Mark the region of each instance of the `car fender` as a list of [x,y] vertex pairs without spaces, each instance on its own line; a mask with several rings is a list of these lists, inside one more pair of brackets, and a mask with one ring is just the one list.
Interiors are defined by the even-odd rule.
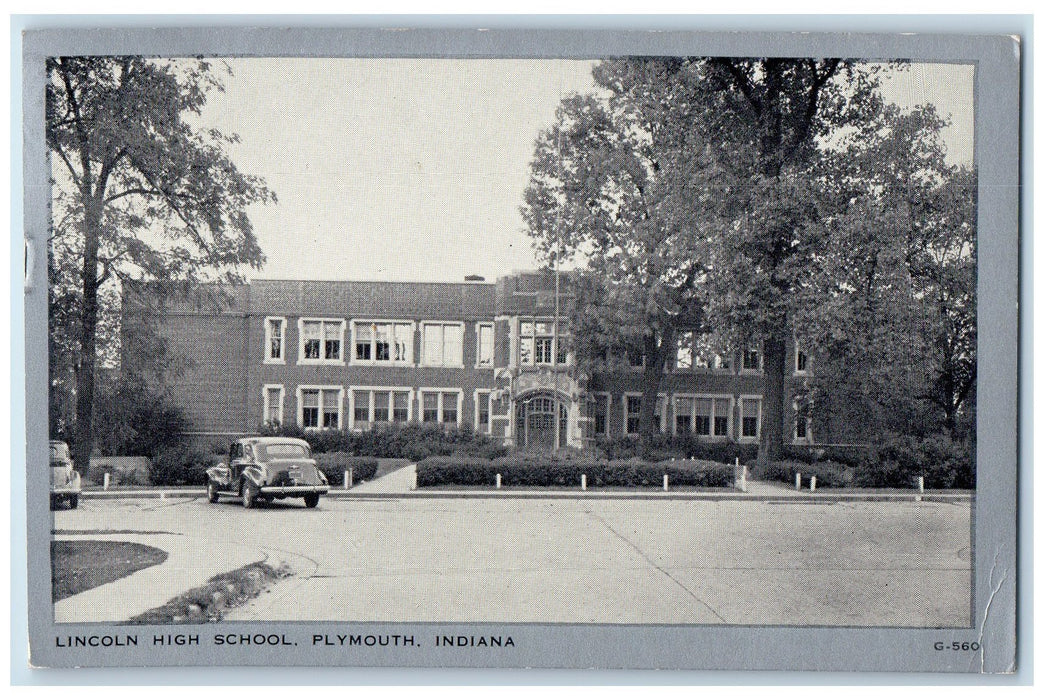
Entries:
[[206,474],[209,480],[222,485],[227,485],[229,482],[230,470],[224,463],[220,463],[206,470]]
[[255,486],[259,488],[264,485],[264,472],[260,467],[253,465],[244,468],[242,474],[243,480],[248,480]]

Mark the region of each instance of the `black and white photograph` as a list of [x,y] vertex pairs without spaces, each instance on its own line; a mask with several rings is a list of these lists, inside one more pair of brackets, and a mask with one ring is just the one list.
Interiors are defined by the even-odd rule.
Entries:
[[[273,51],[40,51],[27,63],[26,102],[42,118],[36,195],[47,229],[26,236],[41,276],[25,292],[45,305],[25,343],[43,378],[27,385],[30,636],[38,665],[371,665],[1011,671],[1014,637],[1014,583],[996,566],[1014,564],[1014,359],[991,365],[1017,347],[1013,319],[1017,201],[987,184],[1018,170],[999,147],[983,157],[983,58],[808,46],[748,41],[745,52],[692,42],[690,50],[616,50],[545,55],[301,54]],[[903,639],[878,660],[860,647],[882,633]],[[791,650],[761,656],[756,635]],[[1010,39],[979,40],[994,53],[1011,52]],[[1017,59],[1000,70],[1017,88]],[[984,610],[992,603],[1001,612],[987,630]],[[1017,109],[989,123],[1018,123]]]

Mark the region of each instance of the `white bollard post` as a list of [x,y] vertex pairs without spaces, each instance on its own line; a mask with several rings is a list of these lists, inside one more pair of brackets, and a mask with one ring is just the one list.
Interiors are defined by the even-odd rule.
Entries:
[[795,486],[796,490],[800,490],[801,486],[801,474],[799,471],[795,476]]
[[810,491],[814,492],[816,489],[816,477],[817,476],[813,475],[810,480]]
[[105,472],[103,479],[103,490],[109,490],[111,481],[111,472]]
[[746,493],[747,491],[747,466],[743,465],[740,472],[740,491]]
[[666,493],[669,489],[669,478],[667,474],[663,474],[663,489]]
[[924,477],[919,475],[918,480],[918,488],[919,492],[923,494],[925,489],[924,486]]
[[351,488],[353,484],[353,471],[351,467],[345,470],[343,478],[343,488],[347,490]]
[[588,490],[587,489],[587,479],[586,474],[582,474],[581,477],[581,489],[584,491]]
[[496,480],[496,489],[501,489],[502,485],[502,476],[499,472],[498,474],[497,472],[495,482]]

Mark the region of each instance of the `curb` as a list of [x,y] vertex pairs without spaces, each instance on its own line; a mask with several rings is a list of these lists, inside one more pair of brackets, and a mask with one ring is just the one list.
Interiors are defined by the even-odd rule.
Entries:
[[[435,490],[431,491],[419,490],[397,493],[352,492],[352,490],[338,490],[327,493],[323,498],[356,499],[468,499],[645,500],[732,501],[751,501],[779,503],[896,502],[938,502],[953,503],[974,502],[974,492],[920,493],[901,494],[897,493],[866,493],[774,494],[754,494],[737,492],[622,492],[600,491],[491,491],[465,490],[457,491]],[[146,490],[95,492],[81,492],[80,498],[108,500],[127,498],[154,498],[158,499],[201,498],[206,496],[205,489],[177,490],[178,491]]]

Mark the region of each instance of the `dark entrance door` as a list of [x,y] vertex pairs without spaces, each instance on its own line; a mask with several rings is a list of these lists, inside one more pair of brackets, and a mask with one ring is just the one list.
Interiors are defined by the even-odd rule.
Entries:
[[538,395],[519,402],[517,421],[520,443],[526,448],[553,450],[565,444],[565,431],[567,423],[567,414],[565,406],[554,396]]

